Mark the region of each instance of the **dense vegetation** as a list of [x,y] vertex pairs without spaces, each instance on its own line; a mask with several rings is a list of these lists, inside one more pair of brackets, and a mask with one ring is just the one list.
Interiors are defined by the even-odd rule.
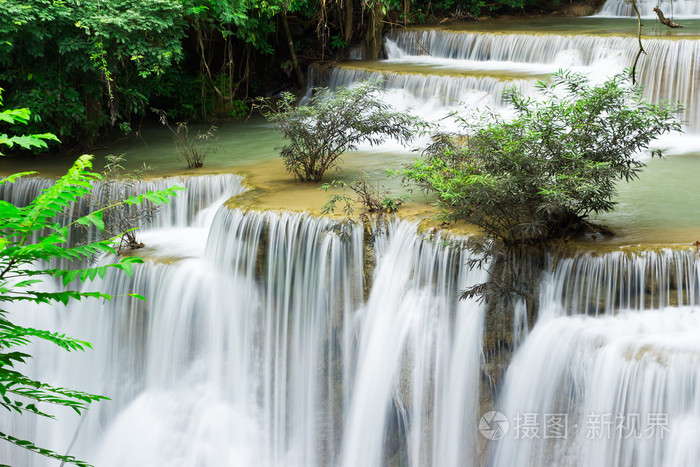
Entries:
[[591,86],[583,74],[559,71],[550,81],[538,83],[543,100],[529,99],[512,88],[505,96],[516,112],[514,119],[505,120],[489,113],[474,120],[467,116],[456,116],[466,132],[455,135],[435,135],[436,142],[425,151],[424,158],[405,170],[405,176],[437,194],[450,219],[465,219],[481,227],[490,238],[500,240],[506,245],[534,244],[579,233],[589,225],[587,219],[590,214],[613,210],[617,182],[636,178],[644,163],[639,157],[659,135],[680,129],[680,124],[673,116],[678,109],[674,105],[652,104],[641,97],[641,88],[631,84],[628,73],[616,76],[599,85]]
[[382,30],[427,21],[435,14],[462,19],[532,6],[546,8],[556,4],[557,0],[348,0],[101,0],[69,1],[41,0],[1,0],[0,8],[0,86],[7,90],[6,100],[9,107],[28,107],[34,110],[29,133],[54,132],[66,144],[90,145],[109,130],[116,133],[137,127],[142,118],[153,115],[149,108],[163,109],[174,120],[205,120],[212,115],[237,117],[246,114],[248,98],[303,84],[305,66],[314,60],[341,57],[348,46],[366,44],[369,57],[378,54]]

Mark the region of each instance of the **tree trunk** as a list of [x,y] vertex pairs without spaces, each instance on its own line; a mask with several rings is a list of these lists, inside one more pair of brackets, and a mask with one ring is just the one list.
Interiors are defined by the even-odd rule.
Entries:
[[293,40],[288,23],[287,14],[288,12],[284,11],[280,14],[281,18],[282,25],[289,49],[293,65],[294,70],[297,78],[298,83],[301,88],[306,88],[306,81],[305,76],[300,67],[298,61],[294,46]]
[[366,39],[366,58],[370,60],[374,60],[378,59],[382,48],[383,30],[384,8],[383,2],[380,0],[374,0],[369,6],[369,18]]
[[343,39],[346,45],[349,45],[352,39],[353,32],[354,20],[353,0],[343,0],[344,16],[344,30]]
[[225,68],[227,73],[228,83],[228,92],[227,94],[228,98],[226,104],[230,105],[226,110],[231,110],[231,104],[233,100],[235,92],[237,91],[237,86],[234,87],[234,75],[235,65],[232,40],[228,37],[224,39],[225,43],[226,54],[225,61]]

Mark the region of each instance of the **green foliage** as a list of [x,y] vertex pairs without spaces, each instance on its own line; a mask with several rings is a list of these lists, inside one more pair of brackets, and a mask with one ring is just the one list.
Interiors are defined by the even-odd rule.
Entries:
[[450,17],[457,19],[473,18],[477,16],[507,12],[517,12],[527,8],[535,8],[541,11],[553,9],[559,5],[559,0],[430,0],[413,0],[408,3],[408,11],[404,11],[405,3],[401,0],[384,0],[385,10],[390,11],[400,12],[402,19],[412,23],[424,23],[431,14],[440,17]]
[[224,38],[231,36],[251,45],[257,50],[266,54],[274,54],[274,48],[270,40],[270,36],[275,33],[276,29],[273,18],[286,4],[291,8],[298,8],[310,2],[301,2],[285,0],[184,0],[185,12],[192,23],[198,23],[204,27],[211,28],[219,32]]
[[239,119],[245,117],[250,114],[250,108],[248,104],[244,101],[239,99],[234,99],[231,104],[231,108],[229,116],[235,119]]
[[[457,19],[473,18],[480,15],[511,10],[521,10],[526,7],[532,6],[548,8],[555,5],[559,0],[493,0],[489,1],[483,0],[412,0],[406,4],[403,0],[383,0],[385,12],[398,11],[402,20],[411,23],[424,23],[431,14],[440,17],[450,17]],[[409,10],[404,11],[407,5]]]
[[[64,286],[69,286],[74,280],[88,281],[104,277],[109,268],[119,269],[131,275],[134,264],[142,262],[139,258],[121,258],[118,262],[98,267],[67,269],[50,268],[50,262],[57,259],[80,262],[92,258],[95,254],[114,253],[114,238],[83,245],[69,245],[69,231],[77,225],[91,225],[98,229],[104,229],[103,215],[107,207],[77,219],[69,225],[63,225],[58,221],[65,210],[70,208],[75,201],[89,194],[92,182],[101,177],[91,171],[91,156],[81,156],[67,174],[25,207],[18,207],[0,200],[0,303],[29,302],[39,304],[67,303],[88,298],[111,299],[109,295],[98,292],[84,292],[69,289],[50,292],[35,286],[50,277],[61,280]],[[91,347],[90,343],[49,331],[24,327],[12,322],[4,306],[0,311],[0,407],[22,414],[29,413],[50,418],[55,418],[42,406],[52,404],[70,407],[79,414],[94,402],[106,399],[105,397],[50,385],[26,376],[17,367],[30,359],[32,355],[16,349],[29,345],[34,338],[48,341],[67,351],[82,351]],[[29,441],[19,439],[2,432],[0,438],[37,453],[79,465],[87,465],[69,456],[64,456],[36,446]],[[176,193],[173,189],[126,199],[123,203],[136,204],[148,199],[163,203]],[[19,174],[0,180],[0,184],[10,183],[27,174]]]
[[[49,133],[26,135],[9,135],[5,133],[0,133],[0,146],[4,145],[11,148],[16,145],[24,149],[43,148],[47,147],[46,141],[59,141],[55,135]],[[0,122],[9,125],[13,125],[20,124],[27,125],[30,120],[31,114],[30,110],[26,108],[18,109],[7,109],[0,111]],[[0,109],[3,105],[2,90],[0,87]],[[0,156],[3,154],[0,150]]]
[[434,143],[424,151],[424,158],[404,170],[405,177],[434,192],[451,219],[465,219],[483,228],[488,236],[500,239],[507,245],[536,243],[576,233],[590,226],[585,219],[591,214],[613,210],[617,181],[635,179],[644,164],[636,155],[660,135],[681,129],[674,116],[678,106],[650,104],[641,97],[640,88],[632,85],[626,75],[618,75],[597,86],[589,85],[585,76],[560,70],[549,82],[540,82],[538,86],[544,100],[530,100],[511,88],[505,96],[517,113],[512,120],[505,121],[494,115],[484,115],[474,123],[458,117],[467,133],[462,135],[436,135]]
[[[81,264],[99,254],[114,253],[114,238],[82,245],[69,244],[70,231],[80,225],[93,227],[102,230],[105,226],[103,218],[106,211],[121,204],[136,205],[148,200],[158,204],[169,201],[170,197],[175,195],[175,188],[128,198],[78,218],[68,225],[63,225],[60,221],[65,211],[70,209],[77,200],[89,195],[93,181],[100,179],[100,175],[91,172],[91,156],[81,156],[68,173],[26,206],[19,207],[5,201],[0,201],[0,406],[10,412],[54,418],[45,407],[52,404],[71,408],[80,415],[91,403],[106,399],[106,397],[51,385],[25,375],[20,369],[32,356],[25,351],[19,350],[37,339],[49,342],[67,351],[82,351],[91,348],[91,344],[59,333],[13,324],[6,308],[7,304],[25,302],[37,304],[67,304],[71,301],[91,298],[110,299],[109,295],[98,292],[83,292],[70,289],[51,291],[36,286],[51,278],[60,280],[65,288],[76,280],[83,282],[104,277],[108,269],[117,268],[131,276],[134,264],[142,262],[139,258],[121,258],[118,262],[97,267],[64,269],[51,267],[52,260],[64,260]],[[62,455],[0,431],[0,438],[35,453],[80,466],[89,465],[71,456]],[[24,142],[2,135],[0,145],[26,144],[30,146],[45,144],[45,139],[56,139],[53,135],[29,135]],[[2,111],[1,117],[6,124],[25,123],[32,114],[26,109]],[[33,171],[9,176],[0,181],[0,185],[11,183]]]
[[23,440],[2,432],[0,432],[0,439],[4,440],[40,455],[61,461],[62,463],[68,463],[73,464],[79,467],[92,467],[91,465],[79,460],[72,456],[66,455],[60,455],[55,452],[38,446],[27,440]]
[[308,105],[295,106],[295,96],[289,93],[284,93],[276,108],[267,99],[258,101],[264,115],[284,137],[289,143],[280,148],[286,169],[302,182],[319,182],[327,170],[337,166],[337,162],[343,152],[356,149],[358,144],[366,142],[372,145],[380,144],[388,138],[393,138],[402,142],[409,142],[424,124],[418,118],[394,111],[377,96],[381,90],[378,83],[374,81],[366,81],[353,88],[339,88],[335,93],[326,88],[316,88]]
[[358,177],[349,184],[343,181],[337,180],[322,185],[320,189],[327,192],[331,187],[349,190],[355,194],[355,199],[346,194],[334,194],[328,196],[328,202],[322,207],[321,214],[329,214],[334,213],[337,205],[341,204],[341,210],[348,216],[352,216],[355,211],[355,204],[361,204],[364,213],[376,214],[379,217],[386,213],[395,213],[405,203],[406,197],[394,197],[387,188],[377,183],[376,185],[371,184],[367,181],[365,172],[361,169]]
[[134,192],[137,186],[152,169],[144,163],[142,168],[128,171],[122,164],[126,163],[125,155],[107,155],[105,158],[107,162],[103,171],[106,182],[101,193],[94,197],[94,202],[89,203],[94,206],[114,206],[105,212],[103,234],[108,238],[119,238],[117,251],[120,252],[124,249],[135,249],[144,248],[144,244],[138,241],[137,236],[138,229],[155,218],[160,206],[154,204],[150,202],[146,202],[138,206],[131,206],[119,202]]
[[177,145],[179,157],[187,163],[187,168],[191,169],[203,167],[204,161],[209,150],[208,143],[214,139],[218,128],[212,125],[205,133],[198,132],[196,136],[190,136],[188,123],[184,122],[177,122],[174,128],[169,122],[166,113],[160,110],[153,109],[159,116],[160,122],[170,130]]
[[[249,79],[252,52],[262,55],[273,55],[276,30],[275,16],[284,8],[310,17],[315,15],[316,0],[113,0],[89,0],[78,2],[43,0],[1,0],[0,9],[0,83],[13,90],[7,104],[14,107],[28,106],[37,112],[31,122],[30,132],[39,134],[49,128],[65,141],[91,144],[107,128],[146,114],[150,106],[178,110],[180,117],[207,116],[214,106],[212,88],[222,75],[231,88],[220,87],[226,99],[232,100],[241,83]],[[192,57],[209,56],[211,70],[191,69]]]
[[346,47],[347,47],[347,43],[343,39],[340,34],[338,34],[331,37],[331,47],[335,49],[342,49]]
[[101,127],[128,119],[134,114],[145,114],[147,97],[157,91],[161,76],[183,57],[182,42],[186,32],[181,0],[115,0],[72,2],[45,0],[2,0],[0,8],[0,36],[4,41],[0,49],[0,81],[13,90],[7,104],[14,107],[28,106],[35,110],[29,132],[40,133],[50,128],[62,138],[95,137]]

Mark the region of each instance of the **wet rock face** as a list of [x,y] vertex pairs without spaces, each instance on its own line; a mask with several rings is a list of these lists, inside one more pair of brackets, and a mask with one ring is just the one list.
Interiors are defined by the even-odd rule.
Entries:
[[590,16],[597,12],[603,4],[605,0],[586,0],[578,2],[572,3],[565,6],[561,9],[561,13],[566,16]]
[[500,301],[502,302],[491,304],[485,316],[484,353],[488,356],[496,356],[513,347],[513,306],[508,302]]
[[543,312],[551,313],[555,316],[568,316],[585,315],[592,316],[615,315],[625,310],[654,310],[698,304],[697,275],[694,252],[689,248],[664,249],[630,248],[609,252],[584,251],[568,248],[536,255],[523,255],[493,264],[491,271],[493,277],[507,278],[529,284],[528,294],[519,305],[525,308],[517,311],[517,302],[503,298],[490,301],[484,319],[483,356],[479,405],[483,412],[494,408],[513,354]]
[[309,66],[308,88],[319,87],[328,87],[330,79],[330,75],[333,69],[334,68],[332,64],[319,62],[315,62]]
[[363,296],[365,303],[368,299],[372,288],[374,271],[376,266],[376,256],[374,248],[374,235],[372,226],[369,222],[365,222],[363,226]]

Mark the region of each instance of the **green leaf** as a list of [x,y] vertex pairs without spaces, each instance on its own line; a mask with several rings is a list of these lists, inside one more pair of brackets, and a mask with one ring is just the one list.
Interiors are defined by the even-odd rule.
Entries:
[[[70,269],[42,266],[59,260],[84,261],[105,253],[113,254],[115,238],[79,245],[71,245],[68,241],[72,229],[81,224],[103,230],[106,226],[103,209],[85,215],[69,226],[61,226],[57,221],[66,209],[90,194],[92,182],[102,177],[91,171],[91,156],[81,156],[71,169],[52,186],[46,189],[25,207],[18,207],[0,200],[0,262],[4,263],[0,271],[0,302],[26,302],[67,305],[73,301],[87,299],[111,300],[111,296],[97,291],[87,292],[65,289],[72,281],[104,278],[107,268],[116,268],[133,275],[133,265],[143,262],[141,258],[132,257],[122,258],[117,262],[100,266]],[[42,408],[47,405],[58,405],[70,408],[80,414],[92,403],[106,399],[105,397],[53,386],[30,378],[21,372],[32,355],[16,350],[38,339],[51,343],[67,351],[83,351],[92,347],[90,343],[48,330],[30,328],[14,324],[7,313],[0,309],[0,406],[9,412],[24,413],[54,418]],[[82,466],[89,465],[70,456],[64,456],[34,445],[31,441],[16,438],[9,434],[0,433],[0,438],[41,455]],[[48,276],[60,278],[64,288],[57,291],[44,291],[36,286]],[[179,189],[175,188],[161,192],[154,192],[149,196],[162,202],[168,201]],[[0,183],[10,183],[29,173],[7,176]],[[4,113],[4,120],[21,118],[25,115],[21,113]],[[16,145],[30,140],[5,136],[5,142],[12,140]],[[130,294],[136,299],[145,299],[139,294]],[[39,135],[39,139],[49,139],[49,135]]]

